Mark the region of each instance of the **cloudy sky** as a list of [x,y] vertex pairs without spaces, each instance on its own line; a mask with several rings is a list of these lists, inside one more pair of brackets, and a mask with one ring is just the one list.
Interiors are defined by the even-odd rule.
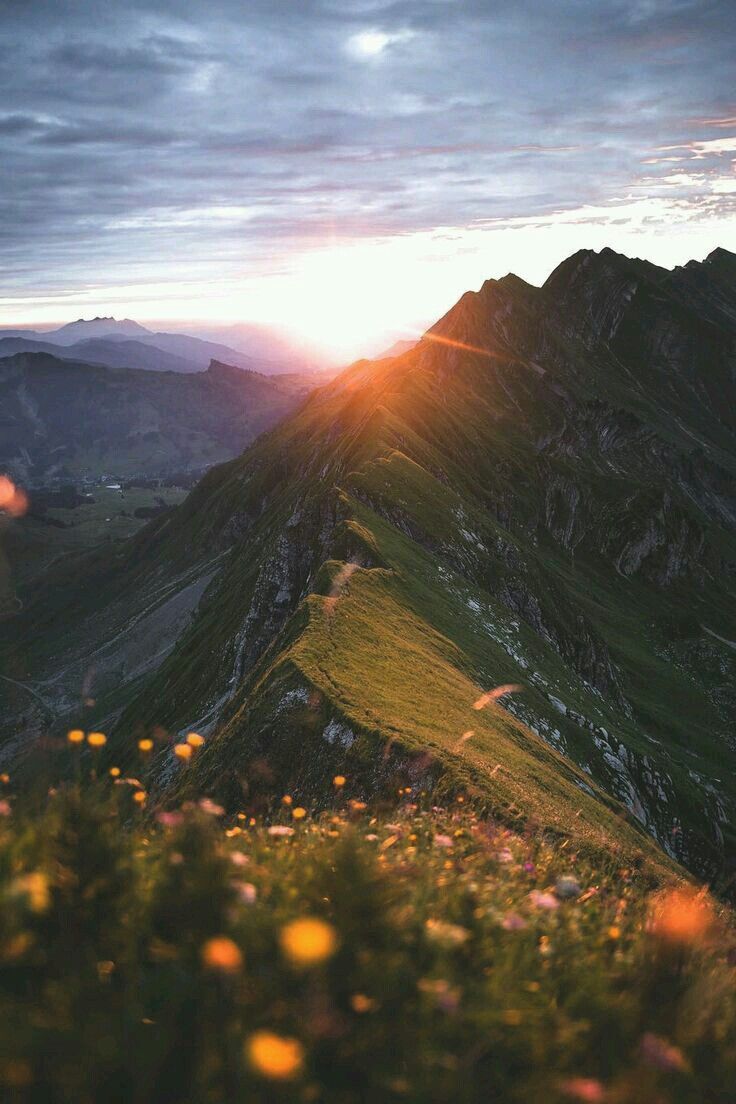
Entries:
[[669,265],[704,255],[718,243],[736,250],[736,4],[731,0],[127,0],[0,0],[0,324],[49,323],[103,312],[182,324],[256,320],[281,324],[344,355],[434,319],[464,290],[511,269],[536,283],[575,248],[610,246]]

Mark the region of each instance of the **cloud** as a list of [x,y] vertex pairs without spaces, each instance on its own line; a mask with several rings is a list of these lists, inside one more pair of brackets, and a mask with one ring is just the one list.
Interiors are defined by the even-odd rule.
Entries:
[[[415,240],[440,228],[543,219],[568,211],[605,209],[627,195],[671,196],[668,218],[693,219],[698,203],[717,233],[734,200],[723,162],[736,149],[736,107],[722,91],[736,87],[733,0],[599,0],[497,0],[250,0],[136,0],[103,6],[92,0],[0,0],[0,238],[3,250],[3,288],[10,298],[61,295],[94,279],[102,286],[129,286],[131,275],[155,285],[185,267],[196,279],[245,280],[293,267],[302,253],[388,238]],[[691,183],[672,165],[684,158]]]

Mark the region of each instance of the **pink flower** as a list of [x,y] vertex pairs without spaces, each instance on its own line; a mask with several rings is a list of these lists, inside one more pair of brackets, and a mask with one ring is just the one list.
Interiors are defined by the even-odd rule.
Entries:
[[294,829],[288,826],[282,825],[272,825],[267,830],[268,834],[275,837],[286,837],[294,835]]
[[156,818],[158,822],[166,827],[176,827],[183,821],[183,815],[178,812],[169,812],[163,811],[158,813]]
[[441,848],[453,848],[453,839],[447,835],[441,834],[435,834],[433,841],[434,845]]
[[4,800],[0,800],[0,816],[4,816],[6,817],[11,815],[11,806],[8,801],[3,799]]
[[501,925],[505,930],[512,931],[520,930],[524,929],[527,925],[526,921],[516,913],[509,913],[503,920]]
[[556,910],[559,906],[559,901],[555,896],[549,893],[534,890],[529,895],[531,902],[535,907],[548,910]]
[[236,889],[241,902],[248,905],[254,904],[257,898],[257,889],[252,883],[244,882],[236,883]]
[[203,797],[198,803],[201,810],[209,815],[218,816],[223,815],[225,811],[223,807],[214,802],[209,797]]
[[652,1033],[646,1033],[642,1038],[640,1045],[640,1054],[643,1061],[647,1064],[655,1068],[666,1071],[686,1072],[689,1068],[688,1062],[679,1048],[671,1044],[665,1039]]

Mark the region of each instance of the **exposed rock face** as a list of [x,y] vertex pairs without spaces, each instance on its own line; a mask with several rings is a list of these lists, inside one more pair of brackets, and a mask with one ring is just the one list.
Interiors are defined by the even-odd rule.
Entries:
[[[736,675],[736,258],[724,252],[671,272],[606,251],[581,252],[562,264],[540,290],[510,276],[466,295],[415,347],[394,358],[358,363],[312,397],[297,414],[231,464],[211,473],[170,520],[146,530],[114,568],[92,566],[98,604],[135,596],[141,570],[165,582],[192,565],[217,564],[190,623],[158,669],[131,687],[119,729],[121,741],[139,727],[158,723],[173,732],[202,721],[214,738],[206,759],[208,784],[237,775],[255,757],[316,786],[317,764],[340,766],[339,756],[366,757],[366,740],[411,743],[426,694],[392,698],[375,681],[406,670],[430,684],[441,679],[422,658],[430,650],[445,674],[435,711],[450,718],[452,688],[469,682],[467,710],[482,688],[517,683],[526,689],[504,700],[506,714],[527,726],[518,742],[543,742],[575,764],[574,794],[600,795],[600,785],[669,852],[699,870],[714,873],[736,840],[733,716]],[[59,657],[49,645],[34,661],[36,690],[57,677]],[[29,641],[49,623],[41,594],[20,625]],[[462,760],[461,732],[449,734],[442,765]],[[438,775],[436,747],[432,761],[416,757],[418,775]],[[53,615],[71,617],[73,595]]]

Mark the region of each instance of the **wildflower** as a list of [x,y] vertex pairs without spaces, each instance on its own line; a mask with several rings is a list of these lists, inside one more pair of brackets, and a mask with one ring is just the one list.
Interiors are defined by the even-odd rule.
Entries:
[[607,931],[608,938],[613,941],[617,941],[620,937],[620,928],[616,925],[611,925]]
[[88,744],[93,748],[101,748],[107,743],[107,739],[106,735],[100,732],[90,732],[87,737]]
[[305,818],[307,815],[307,810],[301,807],[296,807],[292,809],[292,815],[293,819],[298,820]]
[[243,962],[243,956],[237,944],[227,936],[217,936],[209,939],[202,948],[201,955],[203,963],[208,968],[226,973],[236,973],[241,969]]
[[376,1001],[361,993],[356,993],[351,996],[350,1001],[351,1007],[353,1011],[359,1014],[364,1014],[373,1011],[377,1006]]
[[245,1042],[245,1055],[250,1067],[261,1076],[268,1079],[286,1081],[295,1079],[301,1074],[304,1064],[304,1048],[297,1039],[278,1035],[272,1032],[263,1030],[251,1035]]
[[240,851],[235,851],[230,854],[230,859],[233,864],[237,866],[246,866],[250,861],[249,857]]
[[225,811],[224,807],[211,800],[209,797],[202,797],[198,803],[200,809],[208,815],[217,816],[223,815]]
[[663,942],[675,946],[686,946],[701,942],[709,933],[715,921],[712,906],[705,895],[687,888],[664,891],[653,899],[650,928],[651,932]]
[[511,931],[522,930],[527,926],[526,921],[516,913],[509,913],[502,921],[501,926],[506,930]]
[[137,804],[142,805],[146,802],[146,792],[143,790],[138,790],[133,794],[133,799]]
[[138,748],[141,753],[145,754],[149,753],[153,750],[154,744],[152,739],[148,738],[143,738],[138,741]]
[[43,913],[48,909],[50,902],[50,895],[47,876],[40,871],[36,871],[16,878],[13,885],[15,893],[25,896],[29,907],[33,913]]
[[346,778],[341,775],[336,775],[333,780],[333,785],[337,788],[341,788],[345,786],[346,782]]
[[287,794],[282,797],[281,801],[283,805],[287,806],[291,806],[293,802],[293,798]]
[[116,766],[112,766],[109,771],[110,776],[114,778],[118,778],[121,773],[120,768]]
[[181,813],[173,811],[163,811],[158,813],[156,818],[158,822],[166,827],[176,827],[182,822],[183,818]]
[[417,983],[418,990],[433,999],[437,1007],[442,1011],[449,1013],[455,1013],[459,1007],[461,994],[459,989],[451,986],[447,980],[422,978]]
[[272,825],[267,830],[268,834],[275,837],[286,837],[294,835],[294,829],[288,826],[282,825]]
[[67,732],[67,741],[72,744],[81,744],[85,738],[84,730],[74,729]]
[[438,834],[440,833],[434,835],[433,841],[434,845],[438,847],[447,849],[453,847],[453,841],[451,837],[445,834]]
[[605,1090],[600,1081],[590,1078],[573,1078],[563,1082],[560,1086],[561,1091],[570,1098],[589,1104],[599,1104],[605,1100],[606,1096]]
[[195,732],[191,732],[186,736],[186,741],[189,746],[195,749],[197,749],[203,746],[205,741],[204,737]]
[[581,893],[581,887],[577,880],[572,876],[568,875],[563,875],[557,879],[555,887],[555,892],[558,898],[563,899],[570,899],[579,897]]
[[685,1072],[689,1071],[689,1064],[679,1048],[671,1044],[665,1039],[652,1033],[646,1033],[643,1037],[640,1044],[640,1052],[643,1062],[655,1068],[666,1071]]
[[0,781],[4,784],[9,784],[10,780],[10,775],[6,772],[2,772],[4,773],[0,773]]
[[535,907],[548,910],[556,910],[559,906],[559,902],[557,898],[550,893],[538,891],[532,891],[529,895],[531,902]]
[[10,816],[12,811],[10,803],[4,799],[0,799],[0,816]]
[[192,754],[192,747],[186,743],[179,743],[174,746],[174,753],[177,758],[184,762],[190,761]]
[[513,855],[512,851],[508,848],[503,848],[499,850],[496,856],[498,862],[505,864],[507,864],[513,861]]
[[279,940],[282,952],[293,965],[300,967],[308,967],[318,965],[328,959],[335,953],[338,943],[337,933],[332,925],[321,919],[307,917],[290,922],[281,929]]
[[516,684],[503,684],[484,694],[473,703],[473,709],[479,711],[486,707],[491,701],[495,701],[509,694],[518,692],[523,690],[523,686]]
[[470,936],[470,932],[465,928],[458,925],[435,919],[428,919],[425,923],[426,934],[430,940],[448,948],[458,947],[465,943]]
[[241,902],[248,905],[252,905],[256,902],[257,896],[257,889],[252,883],[246,882],[238,882],[235,887]]

